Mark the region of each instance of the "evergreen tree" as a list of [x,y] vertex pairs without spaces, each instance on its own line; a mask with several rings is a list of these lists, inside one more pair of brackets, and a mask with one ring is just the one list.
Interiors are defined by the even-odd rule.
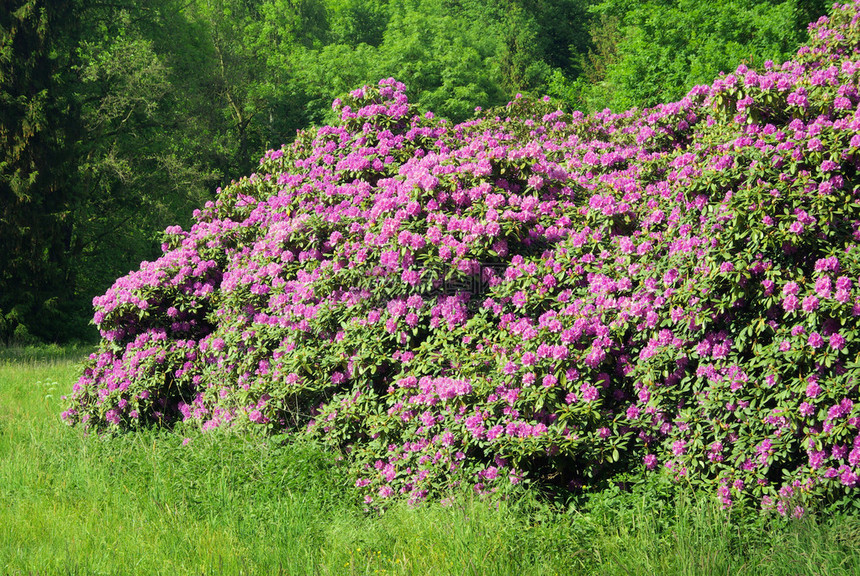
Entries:
[[70,336],[76,328],[68,324],[72,314],[74,277],[68,258],[73,231],[72,215],[75,199],[76,175],[73,167],[72,146],[78,132],[76,104],[69,90],[71,62],[77,31],[75,2],[67,0],[7,0],[7,8],[0,11],[0,340],[7,342],[35,337],[51,340]]

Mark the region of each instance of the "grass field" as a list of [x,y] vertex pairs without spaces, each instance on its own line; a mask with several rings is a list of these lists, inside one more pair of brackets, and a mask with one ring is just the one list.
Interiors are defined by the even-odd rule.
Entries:
[[60,422],[61,397],[73,384],[82,350],[32,349],[0,352],[0,575],[59,574],[335,574],[540,575],[544,574],[669,575],[860,574],[860,514],[770,522],[729,518],[708,500],[687,494],[656,498],[659,486],[626,493],[618,490],[598,494],[564,510],[531,500],[489,505],[461,496],[452,505],[396,506],[383,513],[367,513],[339,475],[333,457],[308,444],[278,445],[267,440],[219,433],[200,434],[192,430],[150,431],[109,438],[89,436]]

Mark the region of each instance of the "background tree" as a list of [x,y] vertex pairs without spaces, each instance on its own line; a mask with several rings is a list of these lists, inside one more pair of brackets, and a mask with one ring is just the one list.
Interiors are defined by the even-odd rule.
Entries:
[[[733,71],[740,62],[758,66],[768,59],[779,62],[789,59],[805,37],[804,28],[797,23],[802,11],[797,0],[730,0],[719,3],[704,3],[691,0],[633,2],[629,0],[607,0],[591,7],[595,19],[591,34],[596,50],[584,59],[585,77],[580,82],[582,98],[579,104],[591,109],[609,107],[619,111],[634,106],[645,107],[680,98],[696,84],[710,83],[720,72]],[[812,11],[816,2],[807,2],[805,10]]]
[[69,92],[71,55],[79,32],[74,3],[69,1],[10,0],[0,12],[0,240],[0,341],[46,338],[73,333],[69,321],[74,315],[71,288],[74,284],[74,272],[69,260],[76,175],[73,169],[73,144],[79,131],[76,115],[76,102]]
[[200,36],[200,26],[184,17],[180,2],[161,1],[87,6],[82,12],[87,25],[78,49],[76,96],[78,100],[83,133],[74,150],[78,161],[78,183],[72,256],[77,273],[76,293],[85,301],[111,283],[117,271],[137,267],[141,260],[156,257],[160,233],[169,225],[188,222],[191,211],[209,197],[223,169],[235,167],[225,160],[214,135],[222,131],[206,108],[212,99],[210,54],[196,42]]

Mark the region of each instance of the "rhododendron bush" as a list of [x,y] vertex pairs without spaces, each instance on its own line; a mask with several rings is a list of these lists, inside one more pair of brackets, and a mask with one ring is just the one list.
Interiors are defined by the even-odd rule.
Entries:
[[334,103],[340,122],[299,134],[294,144],[266,154],[257,173],[227,186],[197,214],[191,230],[168,229],[161,258],[124,277],[95,302],[95,320],[104,339],[71,394],[64,419],[98,431],[186,421],[202,425],[309,435],[343,451],[355,483],[374,504],[397,493],[417,501],[461,483],[487,494],[527,478],[575,488],[628,472],[652,470],[713,491],[726,506],[743,499],[793,515],[814,502],[853,493],[860,473],[860,394],[858,388],[860,289],[860,105],[860,4],[851,4],[811,26],[811,40],[792,61],[755,71],[745,67],[693,90],[679,102],[618,114],[566,115],[545,102],[522,99],[458,126],[416,111],[397,82],[388,79]]

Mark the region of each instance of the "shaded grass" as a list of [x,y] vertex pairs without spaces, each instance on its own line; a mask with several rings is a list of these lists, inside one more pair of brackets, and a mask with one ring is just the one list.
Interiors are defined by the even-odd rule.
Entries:
[[454,575],[587,574],[774,574],[860,574],[860,517],[849,515],[790,522],[730,518],[707,500],[653,482],[631,491],[609,490],[581,499],[563,510],[530,497],[489,505],[459,494],[450,506],[430,504],[414,508],[399,503],[383,513],[366,512],[337,469],[334,456],[308,443],[279,444],[265,439],[217,432],[204,435],[192,430],[152,430],[113,437],[88,436],[61,423],[62,394],[70,389],[78,368],[65,351],[34,351],[12,357],[0,355],[0,574],[450,574]]
[[55,363],[72,364],[84,358],[96,350],[95,346],[82,344],[61,346],[54,344],[41,344],[39,345],[11,346],[7,347],[0,346],[0,362],[22,364],[36,364]]

